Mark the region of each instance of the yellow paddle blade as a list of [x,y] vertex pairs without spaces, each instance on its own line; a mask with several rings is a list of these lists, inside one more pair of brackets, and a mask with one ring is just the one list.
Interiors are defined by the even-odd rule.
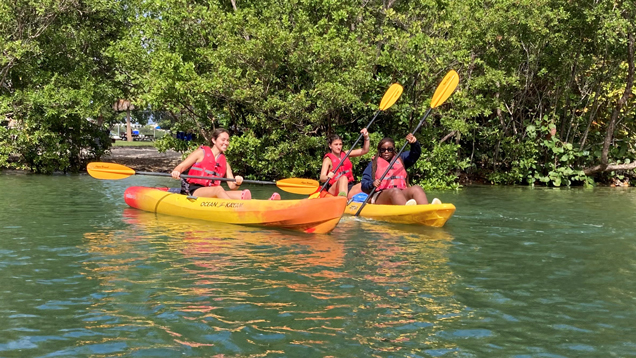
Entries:
[[450,70],[446,75],[442,81],[437,88],[431,101],[431,108],[435,108],[440,105],[444,103],[449,96],[453,93],[457,86],[459,82],[459,76],[455,70]]
[[389,108],[398,100],[401,95],[403,91],[403,87],[400,84],[396,83],[390,86],[390,87],[384,95],[381,101],[379,109],[384,111]]
[[289,178],[276,181],[277,187],[287,192],[298,194],[306,195],[314,193],[319,187],[318,181],[312,179],[296,178]]
[[312,194],[307,198],[310,199],[315,199],[320,197],[320,194],[321,193],[317,192]]
[[99,162],[93,162],[88,164],[87,169],[88,173],[93,177],[99,179],[108,179],[112,180],[123,179],[135,174],[135,171],[132,169],[123,165],[111,163]]

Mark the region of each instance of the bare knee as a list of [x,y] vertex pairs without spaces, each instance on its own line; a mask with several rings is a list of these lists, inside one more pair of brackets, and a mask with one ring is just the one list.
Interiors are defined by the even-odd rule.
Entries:
[[349,192],[347,197],[350,199],[357,194],[362,192],[360,183],[354,185]]

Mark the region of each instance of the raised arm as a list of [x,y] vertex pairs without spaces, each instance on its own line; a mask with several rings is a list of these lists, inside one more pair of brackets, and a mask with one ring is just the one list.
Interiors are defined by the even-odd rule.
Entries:
[[363,135],[363,148],[359,149],[352,150],[349,156],[352,157],[356,157],[361,156],[369,152],[370,141],[368,132],[366,128],[364,128],[360,131]]
[[410,147],[410,151],[404,152],[401,156],[404,163],[405,168],[408,168],[414,165],[421,155],[421,145],[413,135],[409,133],[407,136],[407,140],[411,143]]

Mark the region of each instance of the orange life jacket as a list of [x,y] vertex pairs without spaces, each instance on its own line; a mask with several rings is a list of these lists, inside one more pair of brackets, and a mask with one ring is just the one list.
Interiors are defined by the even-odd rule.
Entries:
[[[199,147],[204,150],[204,159],[200,162],[194,163],[188,172],[188,175],[216,177],[225,177],[227,170],[227,164],[225,155],[221,152],[217,158],[215,158],[210,147],[206,146]],[[185,180],[191,184],[195,184],[205,186],[219,186],[221,181],[216,181],[204,179],[195,179],[189,178]]]
[[[343,175],[347,176],[348,182],[355,181],[352,172],[352,164],[348,157],[344,162],[338,169],[335,173],[334,177],[329,180],[329,184],[332,185],[337,182],[337,180]],[[336,157],[337,156],[330,152],[323,157],[328,157],[332,163],[332,169],[335,169],[346,155],[345,151],[340,153],[340,158]]]
[[[406,170],[404,166],[401,158],[398,158],[393,165],[391,169],[384,178],[376,190],[383,190],[392,188],[405,189],[407,188],[407,181],[406,183],[407,174]],[[381,157],[375,159],[377,162],[377,168],[374,177],[376,179],[380,179],[388,167],[390,163]]]

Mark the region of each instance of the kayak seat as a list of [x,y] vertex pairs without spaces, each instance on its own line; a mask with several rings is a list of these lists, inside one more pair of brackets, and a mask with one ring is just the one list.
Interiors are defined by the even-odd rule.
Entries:
[[351,200],[354,202],[359,202],[361,203],[365,201],[368,195],[369,194],[363,193],[359,193],[355,195],[354,195]]

